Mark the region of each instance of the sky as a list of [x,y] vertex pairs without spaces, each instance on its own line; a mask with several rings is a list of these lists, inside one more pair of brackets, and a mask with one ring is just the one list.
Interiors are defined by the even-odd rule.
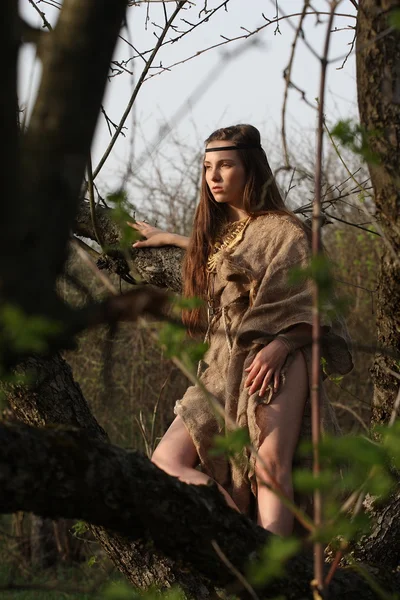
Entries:
[[[249,39],[230,43],[206,52],[157,75],[160,70],[153,69],[139,92],[134,108],[127,121],[126,138],[121,137],[98,178],[98,184],[109,191],[118,188],[128,165],[152,171],[153,145],[159,140],[158,147],[168,155],[171,151],[171,141],[174,137],[193,148],[203,147],[203,141],[214,129],[236,123],[249,122],[260,129],[265,150],[280,146],[281,113],[285,86],[283,74],[288,63],[295,29],[299,16],[280,20],[278,33],[273,23]],[[164,46],[154,64],[171,65],[226,39],[242,35],[266,23],[264,16],[272,20],[276,13],[275,0],[229,0],[227,12],[222,8],[206,22],[178,42]],[[357,107],[354,52],[340,69],[353,37],[354,9],[350,0],[342,0],[336,12],[347,16],[336,16],[331,37],[329,59],[338,59],[328,65],[327,80],[326,117],[333,123],[342,118],[357,118]],[[292,80],[302,90],[314,108],[307,105],[298,91],[290,89],[287,108],[287,122],[290,151],[295,153],[303,143],[314,144],[316,124],[316,100],[319,95],[321,62],[300,38],[293,65]],[[153,1],[130,7],[127,12],[127,25],[121,33],[141,52],[154,46],[155,36],[163,19],[163,5]],[[112,78],[107,87],[104,102],[105,111],[115,123],[119,122],[144,63],[140,56],[127,64],[128,71]],[[40,77],[40,66],[35,60],[33,49],[29,46],[20,51],[19,94],[21,104],[31,111]],[[314,15],[305,19],[304,34],[306,42],[321,56],[327,28],[326,15],[318,25]],[[111,137],[104,119],[100,115],[92,150],[92,161],[95,168]],[[180,19],[195,23],[204,5],[204,1],[194,3],[175,20],[178,30],[188,26]],[[302,12],[303,0],[279,0],[279,15]],[[36,27],[40,19],[28,0],[19,0],[21,15]],[[121,39],[115,51],[114,60],[128,60],[135,52]],[[56,23],[58,12],[48,0],[38,3],[52,24]],[[315,0],[313,6],[322,11],[329,11],[329,3],[324,0]],[[208,0],[207,5],[210,10],[222,3],[217,0]],[[169,15],[177,3],[169,2],[165,4]],[[160,140],[160,132],[171,131]],[[179,159],[171,155],[171,160]]]

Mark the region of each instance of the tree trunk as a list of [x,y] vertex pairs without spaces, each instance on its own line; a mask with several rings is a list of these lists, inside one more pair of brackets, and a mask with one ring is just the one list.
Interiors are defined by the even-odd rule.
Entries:
[[30,542],[31,552],[31,562],[34,567],[40,569],[45,569],[58,563],[59,557],[56,543],[54,535],[53,520],[36,515],[32,515],[31,518]]
[[[216,486],[194,486],[185,484],[161,471],[140,453],[127,451],[103,442],[90,439],[83,430],[43,429],[0,425],[0,476],[2,480],[2,494],[0,500],[0,512],[24,510],[50,517],[80,518],[121,534],[132,542],[139,541],[143,550],[145,540],[147,553],[156,547],[183,568],[191,567],[191,577],[200,573],[218,586],[231,590],[236,578],[228,564],[243,573],[262,547],[273,535],[227,506]],[[312,598],[310,583],[313,577],[313,562],[312,553],[308,549],[289,560],[286,576],[258,588],[259,595],[263,597],[279,594],[289,599]],[[353,598],[356,594],[364,600],[375,598],[375,593],[359,574],[338,570],[330,588],[330,598]],[[396,589],[397,577],[385,578],[385,589],[392,591]],[[217,543],[226,559],[221,561],[215,550]],[[196,598],[200,597],[199,590],[192,590]],[[114,558],[116,548],[112,548]]]
[[[33,356],[17,369],[21,373],[30,372],[30,387],[14,385],[1,386],[14,413],[24,423],[38,427],[61,425],[66,425],[78,428],[90,439],[108,442],[108,437],[91,412],[79,385],[74,381],[71,369],[66,361],[57,354],[48,359]],[[179,584],[191,595],[197,590],[195,596],[200,599],[207,598],[212,587],[205,578],[181,568],[179,564],[166,557],[157,549],[149,549],[148,538],[136,542],[130,541],[120,535],[108,532],[99,526],[94,526],[92,530],[96,538],[102,545],[118,569],[136,586],[144,588],[154,585],[167,589],[174,584]],[[74,517],[67,514],[57,516]],[[96,502],[92,499],[93,508]]]
[[379,157],[379,163],[369,165],[374,192],[378,219],[386,239],[381,260],[377,300],[377,329],[379,345],[397,353],[397,358],[381,355],[376,356],[372,371],[374,384],[373,421],[379,423],[387,423],[390,417],[400,381],[390,374],[389,369],[399,372],[400,340],[400,189],[399,176],[400,154],[400,30],[392,28],[390,31],[388,17],[391,9],[400,7],[399,0],[360,0],[357,27],[357,75],[358,101],[361,124],[371,135],[369,142],[371,150]]
[[[54,31],[38,33],[38,51],[42,65],[41,83],[27,131],[18,136],[16,121],[16,52],[18,48],[17,3],[8,0],[1,17],[4,28],[6,89],[1,106],[1,122],[5,124],[1,138],[6,162],[2,171],[5,182],[0,199],[0,269],[3,298],[19,306],[28,314],[44,314],[48,317],[60,315],[63,306],[54,291],[56,279],[61,272],[66,256],[68,241],[77,209],[77,204],[112,57],[126,8],[126,0],[88,0],[83,3],[72,0],[64,0]],[[17,158],[18,141],[22,150]]]

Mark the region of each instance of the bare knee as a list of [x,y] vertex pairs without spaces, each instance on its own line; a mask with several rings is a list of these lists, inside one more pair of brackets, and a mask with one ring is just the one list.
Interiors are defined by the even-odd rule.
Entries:
[[155,465],[169,474],[180,478],[184,472],[189,468],[194,468],[198,461],[198,457],[196,449],[192,440],[185,426],[180,417],[176,418],[169,428],[152,455],[151,460]]
[[183,465],[179,465],[178,461],[172,459],[166,455],[166,453],[161,450],[156,449],[153,454],[151,458],[151,462],[156,465],[156,466],[170,475],[178,477],[180,476]]
[[286,491],[291,490],[292,484],[292,461],[286,458],[277,455],[270,454],[268,455],[260,455],[260,456],[255,465],[255,474],[258,485],[266,484],[272,487],[276,487],[277,484]]

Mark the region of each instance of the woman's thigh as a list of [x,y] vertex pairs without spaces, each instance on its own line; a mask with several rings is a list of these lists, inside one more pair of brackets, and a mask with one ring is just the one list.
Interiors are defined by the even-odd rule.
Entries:
[[172,423],[162,438],[154,452],[151,460],[161,467],[164,465],[174,465],[194,468],[199,462],[197,452],[191,437],[181,417],[177,416]]
[[269,405],[261,405],[257,408],[256,419],[261,432],[260,438],[261,442],[259,450],[261,458],[268,462],[275,461],[284,466],[290,465],[298,442],[305,403],[309,392],[309,386],[306,362],[302,354],[299,350],[294,357],[286,373],[285,383]]

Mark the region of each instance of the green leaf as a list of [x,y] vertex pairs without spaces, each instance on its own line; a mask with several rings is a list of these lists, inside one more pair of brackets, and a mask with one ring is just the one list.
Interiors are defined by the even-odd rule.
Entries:
[[173,307],[179,310],[189,310],[199,308],[205,305],[205,301],[203,299],[196,297],[188,298],[181,296],[172,299]]
[[362,512],[355,516],[339,514],[335,520],[329,523],[325,523],[313,532],[312,539],[315,541],[327,544],[339,537],[348,540],[352,540],[354,541],[370,531],[371,521],[368,515]]
[[331,135],[339,140],[343,145],[347,147],[353,152],[361,156],[368,164],[380,164],[380,158],[370,147],[370,139],[379,135],[377,131],[367,131],[364,127],[349,119],[339,121],[331,130]]
[[388,16],[389,25],[393,27],[398,30],[400,30],[400,8],[399,10],[398,8],[391,11]]
[[301,545],[298,539],[291,537],[282,538],[273,536],[261,551],[259,560],[248,565],[247,574],[249,581],[253,584],[259,586],[264,585],[274,579],[283,577],[285,572],[285,564],[287,560],[297,553],[300,549]]
[[7,346],[17,353],[22,352],[44,353],[48,347],[49,339],[57,335],[62,331],[62,327],[61,323],[55,321],[39,315],[28,315],[20,308],[17,305],[5,304],[0,307],[0,326],[2,329],[2,336],[1,345],[7,344]]
[[118,244],[123,248],[130,248],[134,242],[140,239],[141,237],[138,231],[137,231],[127,224],[128,220],[130,223],[134,220],[131,215],[133,207],[129,202],[125,190],[120,190],[111,194],[107,198],[108,203],[112,206],[110,213],[110,217],[118,226],[121,231],[121,237]]
[[97,563],[97,559],[96,556],[92,556],[88,559],[87,564],[88,567],[92,567]]
[[87,523],[81,520],[79,520],[72,526],[73,534],[76,538],[76,536],[80,536],[87,532],[88,531],[88,527]]
[[188,368],[193,368],[203,357],[208,348],[208,344],[204,342],[191,339],[188,338],[185,327],[172,323],[164,323],[159,330],[159,341],[163,348],[167,357],[178,357]]
[[331,470],[326,470],[322,471],[317,477],[310,470],[302,469],[295,469],[293,472],[293,480],[294,488],[300,492],[307,493],[317,490],[325,491],[331,489],[336,479],[336,477]]
[[394,465],[397,469],[400,469],[400,442],[399,444],[400,436],[400,418],[390,427],[384,426],[377,427],[376,430],[381,435],[382,445],[386,450],[388,454],[389,460],[393,461]]
[[242,451],[250,442],[249,432],[247,428],[239,428],[228,433],[224,436],[214,436],[213,447],[210,451],[210,455],[216,456],[224,454],[228,456],[233,456],[242,452]]
[[327,436],[321,441],[320,450],[321,457],[326,458],[341,463],[345,460],[355,466],[360,466],[369,468],[375,465],[383,465],[387,464],[387,458],[386,453],[382,447],[371,440],[364,436],[343,435],[339,437]]
[[382,500],[388,497],[395,483],[395,481],[388,471],[381,467],[374,469],[372,474],[368,479],[365,485],[365,488],[370,495],[379,497]]
[[127,583],[123,581],[119,581],[117,582],[112,582],[103,589],[102,596],[103,600],[138,600],[141,598],[141,594],[133,588]]
[[187,336],[186,329],[182,326],[172,323],[164,323],[159,330],[159,340],[165,352],[168,357],[178,357],[188,366],[193,367],[198,361],[202,359],[208,348],[207,344],[203,342],[190,339]]

